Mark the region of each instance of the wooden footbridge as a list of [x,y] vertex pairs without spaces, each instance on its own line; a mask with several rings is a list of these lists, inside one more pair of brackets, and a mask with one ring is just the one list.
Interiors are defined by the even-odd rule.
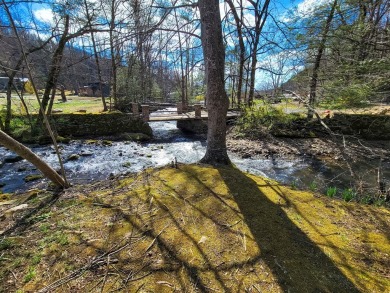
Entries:
[[[132,110],[133,114],[137,115],[141,115],[143,121],[147,122],[168,121],[191,120],[208,120],[208,111],[202,110],[201,105],[197,104],[193,106],[194,111],[186,112],[183,111],[181,106],[179,104],[176,111],[170,111],[154,112],[150,113],[150,105],[141,105],[142,113],[139,113],[139,104],[133,103]],[[240,116],[240,111],[227,111],[227,119],[234,119]]]

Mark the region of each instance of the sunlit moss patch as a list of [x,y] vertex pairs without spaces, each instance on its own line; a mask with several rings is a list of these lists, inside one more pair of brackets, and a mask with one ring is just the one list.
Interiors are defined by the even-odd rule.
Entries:
[[[189,292],[205,291],[230,292],[385,292],[390,287],[389,272],[390,250],[389,237],[390,213],[387,209],[348,203],[324,197],[319,198],[310,193],[290,189],[270,180],[246,174],[232,167],[216,168],[200,165],[181,165],[177,168],[148,169],[135,176],[120,177],[91,185],[77,186],[65,191],[58,199],[29,215],[23,226],[2,238],[0,248],[0,282],[6,292],[20,290],[33,292],[44,289],[48,292]],[[29,205],[33,204],[33,197],[25,196]],[[11,206],[1,207],[1,214]]]

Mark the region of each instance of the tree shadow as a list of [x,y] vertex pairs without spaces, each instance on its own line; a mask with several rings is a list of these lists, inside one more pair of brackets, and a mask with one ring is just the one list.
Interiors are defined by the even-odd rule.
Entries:
[[[219,168],[218,171],[232,194],[253,236],[259,247],[261,256],[273,273],[284,292],[360,292],[355,286],[340,270],[333,262],[313,241],[290,220],[281,206],[271,201],[259,188],[258,184],[237,169],[231,168]],[[246,185],[245,191],[241,188]]]
[[[322,236],[320,245],[308,238],[289,218],[291,210],[299,210],[279,186],[254,180],[234,168],[200,168],[180,165],[176,168],[147,171],[126,183],[112,181],[109,185],[95,186],[92,192],[83,190],[83,203],[74,215],[78,218],[81,212],[86,219],[85,225],[76,225],[78,233],[69,228],[73,241],[77,246],[67,249],[74,254],[70,260],[77,259],[78,268],[68,274],[69,286],[80,284],[87,287],[121,292],[125,291],[156,292],[346,292],[359,292],[352,282],[344,275],[326,254],[320,250],[319,245],[339,255],[335,258],[357,285],[365,289],[365,285],[358,282],[344,255],[353,252],[338,248],[321,233],[320,228],[314,232]],[[275,203],[265,195],[265,188],[276,194],[282,203]],[[62,254],[53,259],[67,261],[69,256]],[[310,230],[318,228],[309,220],[305,218]],[[89,221],[95,222],[95,213],[98,227],[90,226]],[[69,279],[76,274],[79,280]],[[79,255],[85,256],[81,261]],[[53,282],[59,284],[60,279]]]
[[[57,192],[50,195],[39,203],[36,207],[34,207],[27,212],[22,214],[22,216],[16,220],[14,224],[1,233],[0,232],[0,237],[6,237],[11,235],[15,233],[19,234],[28,229],[35,223],[34,219],[39,213],[48,208],[54,205],[60,197],[61,193]],[[22,203],[27,203],[29,199],[28,199]],[[1,218],[0,221],[1,223]]]

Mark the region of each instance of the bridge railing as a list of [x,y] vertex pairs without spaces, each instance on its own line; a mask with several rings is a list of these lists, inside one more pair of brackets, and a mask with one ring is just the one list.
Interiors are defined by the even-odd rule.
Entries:
[[[142,104],[144,105],[141,105],[142,120],[146,122],[148,122],[150,119],[150,106],[148,105]],[[195,115],[195,119],[200,119],[201,117],[201,106],[200,104],[196,104],[194,105]],[[132,103],[132,113],[137,116],[139,116],[140,115],[139,111],[139,107],[138,103]],[[183,115],[183,108],[182,103],[178,103],[177,106],[177,114],[181,115],[182,113]]]

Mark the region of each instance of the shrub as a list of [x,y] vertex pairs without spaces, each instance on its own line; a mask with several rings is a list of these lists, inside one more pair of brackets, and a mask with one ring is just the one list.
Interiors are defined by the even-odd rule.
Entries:
[[238,132],[243,134],[252,138],[265,135],[272,126],[277,123],[288,123],[297,118],[297,115],[288,114],[284,113],[282,109],[278,108],[266,104],[262,106],[247,107],[243,108],[241,117],[236,122]]
[[347,201],[348,202],[355,198],[356,194],[351,188],[349,188],[342,191],[342,196],[343,200]]
[[333,198],[337,193],[337,188],[335,187],[328,187],[326,191],[326,195],[329,197]]
[[27,93],[32,94],[34,94],[34,91],[31,81],[28,80],[24,85],[24,89]]
[[204,95],[198,95],[194,97],[194,100],[197,102],[204,101],[205,98]]
[[355,81],[345,85],[345,81],[341,80],[340,81],[331,83],[326,86],[326,94],[328,97],[322,102],[323,106],[330,108],[336,109],[340,109],[354,107],[362,107],[367,106],[368,102],[374,95],[372,87],[366,83],[359,81]]

